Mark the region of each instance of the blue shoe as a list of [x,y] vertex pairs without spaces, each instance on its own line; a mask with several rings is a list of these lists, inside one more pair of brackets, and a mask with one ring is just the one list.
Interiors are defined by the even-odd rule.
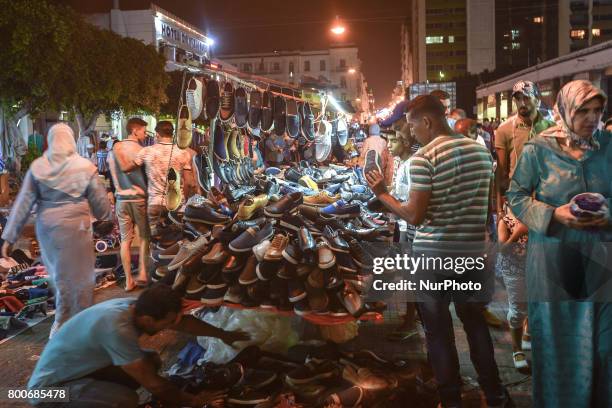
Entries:
[[360,215],[361,211],[361,207],[357,204],[349,204],[342,199],[320,210],[321,214],[332,216],[339,218],[350,218],[355,217]]
[[358,184],[350,186],[350,188],[351,192],[356,193],[363,193],[361,194],[368,192],[368,188],[364,185]]
[[341,183],[336,183],[338,184],[333,184],[328,186],[325,190],[331,194],[329,195],[335,195],[340,189],[342,185]]
[[279,168],[275,167],[268,167],[264,172],[265,175],[270,176],[275,176],[281,173],[281,171]]

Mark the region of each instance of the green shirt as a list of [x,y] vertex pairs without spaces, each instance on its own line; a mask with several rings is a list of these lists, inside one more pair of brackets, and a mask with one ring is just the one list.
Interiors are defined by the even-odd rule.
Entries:
[[412,156],[410,166],[411,188],[416,191],[432,191],[424,222],[417,229],[414,244],[445,241],[450,242],[482,242],[485,238],[489,193],[493,173],[491,156],[488,150],[477,142],[462,135],[439,136]]

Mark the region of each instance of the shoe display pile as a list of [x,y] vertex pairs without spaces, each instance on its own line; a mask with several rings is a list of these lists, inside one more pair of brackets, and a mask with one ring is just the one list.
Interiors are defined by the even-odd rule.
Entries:
[[175,225],[173,231],[182,230],[180,238],[173,232],[174,242],[167,238],[163,250],[153,253],[157,268],[154,278],[173,285],[175,289],[183,291],[187,299],[198,300],[211,307],[229,304],[288,312],[303,316],[360,318],[382,312],[384,305],[365,302],[364,297],[373,282],[372,257],[363,249],[362,242],[387,241],[392,234],[385,216],[368,210],[368,201],[373,196],[365,184],[360,184],[361,171],[339,166],[322,170],[302,162],[299,167],[276,172],[272,167],[266,170],[269,175],[257,176],[249,194],[236,201],[229,186],[223,191],[213,187],[206,196],[191,196],[182,212],[171,212],[170,217]]
[[367,406],[376,402],[387,401],[403,389],[414,386],[415,380],[413,369],[403,360],[388,360],[367,349],[354,352],[341,351],[325,344],[317,345],[297,344],[289,349],[286,356],[261,351],[257,346],[250,346],[242,350],[236,357],[226,364],[217,364],[199,361],[195,366],[171,368],[169,379],[187,392],[196,393],[205,390],[228,389],[226,406],[233,407],[245,406],[260,407],[293,406],[294,405],[278,405],[280,399],[302,406],[329,406],[350,407]]

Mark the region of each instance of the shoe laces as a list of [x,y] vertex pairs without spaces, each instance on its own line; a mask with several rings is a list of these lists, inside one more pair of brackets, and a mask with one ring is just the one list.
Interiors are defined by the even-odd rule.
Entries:
[[278,249],[281,247],[285,239],[285,236],[281,234],[277,234],[273,239],[270,246],[273,248]]

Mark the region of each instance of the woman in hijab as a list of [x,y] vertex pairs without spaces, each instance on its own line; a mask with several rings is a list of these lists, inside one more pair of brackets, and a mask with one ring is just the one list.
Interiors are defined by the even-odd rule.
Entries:
[[92,231],[92,215],[99,220],[111,220],[111,211],[105,188],[99,179],[97,168],[88,160],[78,155],[73,131],[68,125],[61,123],[51,127],[48,133],[48,148],[42,156],[34,161],[27,173],[2,235],[5,242],[2,248],[3,256],[10,251],[11,247],[18,239],[33,207],[37,204],[36,217],[36,235],[40,244],[42,260],[49,273],[55,293],[56,310],[54,323],[51,330],[50,337],[72,316],[92,305],[95,280],[94,270],[95,260]]
[[[588,81],[578,80],[566,84],[559,92],[554,110],[556,125],[546,130],[525,145],[507,194],[513,212],[529,229],[529,235],[526,270],[533,358],[533,406],[563,408],[611,407],[612,401],[612,250],[612,224],[609,209],[612,204],[612,140],[610,133],[600,130],[601,118],[607,98],[603,92]],[[601,215],[584,218],[575,217],[570,210],[570,201],[575,195],[586,192],[602,194],[605,199]]]

